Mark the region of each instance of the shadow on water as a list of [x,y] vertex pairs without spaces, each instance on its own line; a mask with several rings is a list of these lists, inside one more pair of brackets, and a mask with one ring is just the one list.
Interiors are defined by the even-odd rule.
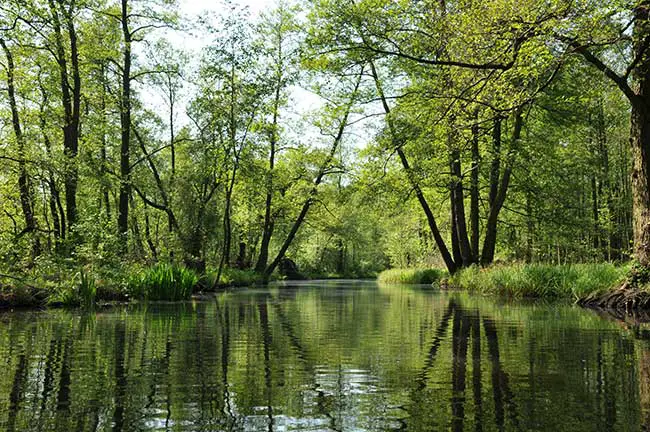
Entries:
[[249,430],[410,430],[493,431],[522,430],[622,431],[647,430],[650,419],[650,346],[644,328],[627,329],[572,308],[549,305],[505,305],[474,297],[407,288],[381,288],[369,283],[353,285],[329,282],[222,294],[207,302],[131,306],[85,316],[63,311],[8,316],[0,328],[0,361],[7,373],[0,375],[0,430],[14,431]]

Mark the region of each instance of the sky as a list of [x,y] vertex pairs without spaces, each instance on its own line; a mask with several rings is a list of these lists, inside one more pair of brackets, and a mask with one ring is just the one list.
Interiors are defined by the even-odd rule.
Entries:
[[[181,10],[188,15],[197,15],[207,10],[216,12],[220,12],[222,8],[222,2],[219,0],[180,0],[179,3]],[[239,0],[237,3],[248,6],[252,14],[257,15],[261,11],[272,6],[274,2],[271,0]]]
[[[322,107],[323,103],[322,99],[308,90],[300,87],[292,87],[290,94],[290,103],[284,117],[298,129],[294,133],[298,140],[320,141],[322,137],[318,130],[309,128],[304,122],[291,122],[291,118],[297,119]],[[189,54],[190,58],[194,60],[198,59],[202,48],[212,43],[212,36],[207,33],[194,32],[190,34],[171,31],[164,35],[173,45]],[[223,0],[178,0],[181,15],[187,20],[192,21],[200,17],[204,18],[212,14],[216,16],[223,14],[226,10],[223,4]],[[277,0],[231,0],[237,4],[249,7],[252,19],[256,18],[260,13],[273,7]],[[164,119],[167,115],[167,107],[161,95],[143,89],[148,105],[160,114]],[[358,124],[350,128],[350,132],[354,132],[353,147],[360,147],[362,143],[367,141],[366,134]],[[184,112],[179,112],[177,116],[177,126],[189,125],[190,121]],[[192,90],[187,88],[185,94],[191,97]],[[187,104],[189,99],[182,101]]]

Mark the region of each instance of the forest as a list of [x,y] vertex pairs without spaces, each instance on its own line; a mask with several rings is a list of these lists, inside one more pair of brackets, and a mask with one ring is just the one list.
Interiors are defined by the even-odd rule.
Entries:
[[197,282],[205,289],[292,276],[366,278],[390,268],[435,268],[454,276],[462,269],[517,263],[564,265],[594,263],[623,264],[626,275],[616,298],[622,302],[638,296],[647,304],[645,286],[650,277],[650,0],[346,0],[276,1],[258,13],[243,4],[224,1],[215,12],[192,15],[181,0],[5,0],[0,6],[0,278],[4,301],[39,298],[36,288],[50,290],[57,302],[76,302],[87,292],[108,297],[149,296],[169,279],[186,281],[183,298]]

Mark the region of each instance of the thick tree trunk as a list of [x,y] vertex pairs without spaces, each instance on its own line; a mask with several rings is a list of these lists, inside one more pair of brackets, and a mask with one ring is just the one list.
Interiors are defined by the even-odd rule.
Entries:
[[456,148],[452,148],[450,155],[450,167],[452,175],[451,183],[450,187],[451,191],[451,204],[454,210],[452,214],[455,219],[455,225],[462,265],[466,267],[473,263],[472,259],[473,255],[468,236],[466,220],[465,209],[460,156],[460,151]]
[[642,94],[646,93],[646,97],[633,104],[631,120],[631,137],[633,164],[632,177],[633,219],[634,249],[635,257],[642,266],[649,267],[650,263],[650,117],[647,104],[650,94],[650,73],[642,85]]
[[633,224],[634,244],[634,256],[643,267],[650,267],[650,58],[647,51],[647,40],[650,35],[650,1],[642,1],[635,10],[634,46],[636,55],[639,60],[633,74],[638,84],[636,97],[632,99],[631,124],[631,145],[633,165],[632,170]]
[[[495,253],[497,234],[498,217],[506,198],[513,166],[512,158],[520,140],[523,123],[521,111],[517,111],[515,118],[515,123],[512,138],[511,152],[512,156],[506,161],[506,165],[501,176],[500,181],[497,185],[491,184],[490,197],[490,208],[486,225],[486,231],[481,258],[481,264],[485,266],[493,262]],[[494,173],[495,164],[493,163],[492,179],[499,178],[499,172]]]

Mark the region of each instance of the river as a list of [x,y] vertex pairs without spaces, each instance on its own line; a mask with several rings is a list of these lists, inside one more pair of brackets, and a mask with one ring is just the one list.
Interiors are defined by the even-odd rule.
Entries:
[[422,286],[378,286],[375,282],[315,281],[236,290],[184,303],[131,304],[89,312],[58,310],[10,312],[0,313],[0,431],[141,431],[150,430],[191,431],[372,431],[399,430],[422,431],[640,431],[650,426],[650,343],[644,339],[646,331],[597,316],[594,312],[560,303],[515,303],[457,293],[444,293]]

